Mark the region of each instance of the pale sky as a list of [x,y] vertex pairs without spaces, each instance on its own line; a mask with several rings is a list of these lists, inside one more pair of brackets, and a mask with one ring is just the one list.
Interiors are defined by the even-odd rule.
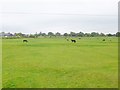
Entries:
[[86,32],[94,32],[112,33],[116,33],[118,30],[118,1],[120,0],[1,0],[0,3],[1,8],[0,9],[0,14],[1,18],[0,19],[2,19],[0,23],[0,30],[6,32],[12,32],[12,33],[16,32],[29,33],[44,32],[46,33],[50,31],[54,32],[59,32],[61,33],[73,31],[74,32],[81,32],[79,31]]

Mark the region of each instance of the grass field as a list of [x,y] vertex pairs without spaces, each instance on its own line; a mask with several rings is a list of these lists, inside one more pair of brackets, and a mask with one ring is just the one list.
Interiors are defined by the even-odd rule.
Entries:
[[0,37],[0,90],[2,87],[2,39]]
[[54,88],[106,88],[117,88],[118,86],[118,41],[116,37],[105,37],[106,41],[102,41],[103,38],[100,37],[96,38],[92,37],[94,38],[88,38],[76,39],[78,43],[74,43],[67,41],[63,38],[48,38],[30,39],[26,39],[30,42],[26,43],[21,42],[24,39],[3,39],[2,42],[2,59],[3,71],[2,75],[3,75],[2,79],[3,79],[2,83],[4,88],[22,88]]

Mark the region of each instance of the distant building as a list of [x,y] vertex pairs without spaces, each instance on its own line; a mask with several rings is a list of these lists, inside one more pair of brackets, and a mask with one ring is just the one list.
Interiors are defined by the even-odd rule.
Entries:
[[0,33],[0,37],[13,37],[14,35],[10,33]]

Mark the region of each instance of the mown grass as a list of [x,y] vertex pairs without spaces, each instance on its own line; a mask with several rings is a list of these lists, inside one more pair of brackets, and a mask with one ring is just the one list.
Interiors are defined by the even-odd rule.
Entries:
[[102,41],[103,38],[97,37],[99,38],[87,38],[77,39],[77,43],[72,43],[67,41],[63,38],[52,38],[28,39],[29,43],[24,43],[23,44],[22,39],[3,39],[3,45],[2,49],[3,49],[2,55],[3,73],[3,79],[2,84],[3,82],[3,87],[8,88],[61,88],[114,88],[118,87],[118,41],[116,37],[109,38],[105,37],[106,41]]
[[2,87],[2,39],[0,37],[0,90]]

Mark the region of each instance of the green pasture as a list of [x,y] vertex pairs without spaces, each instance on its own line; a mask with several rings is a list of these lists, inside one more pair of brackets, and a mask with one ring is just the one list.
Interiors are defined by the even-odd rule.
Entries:
[[[23,43],[22,40],[24,39],[3,39],[2,42],[2,87],[7,88],[117,88],[118,86],[118,41],[117,37],[96,37],[86,38],[84,37],[80,39],[76,38],[77,42],[78,43],[73,43],[70,41],[68,41],[64,38],[48,38],[26,39],[30,42],[26,43]],[[107,41],[102,41],[103,38],[107,39],[105,40]]]
[[0,37],[0,90],[2,87],[2,39]]

